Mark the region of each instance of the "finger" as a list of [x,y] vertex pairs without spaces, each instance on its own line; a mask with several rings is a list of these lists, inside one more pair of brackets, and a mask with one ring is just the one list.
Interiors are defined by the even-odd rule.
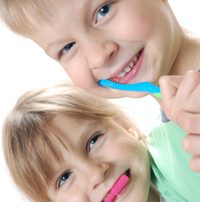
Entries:
[[[173,96],[173,103],[169,103],[171,104],[170,114],[169,115],[173,118],[175,115],[177,118],[177,112],[181,111],[179,110],[185,111],[183,110],[187,111],[196,112],[197,109],[198,111],[199,106],[197,106],[198,108],[194,108],[197,101],[198,103],[200,99],[196,99],[199,97],[198,87],[200,82],[200,75],[198,72],[194,71],[188,71],[182,78],[182,80],[179,80],[179,84],[177,84],[177,78],[176,81],[176,87],[175,84],[175,80],[173,83],[174,86],[173,87],[176,92]],[[165,98],[165,105],[167,105],[167,99],[171,99],[169,98]],[[172,87],[172,81],[171,83],[171,89]],[[178,78],[181,79],[181,77]],[[178,87],[177,88],[177,89],[174,88]]]
[[199,127],[200,119],[200,114],[193,113],[187,112],[189,111],[185,111],[179,110],[181,111],[177,111],[176,114],[174,114],[172,118],[170,116],[169,118],[176,123],[181,127],[188,133],[195,134],[200,134],[200,125]]
[[200,134],[189,134],[184,138],[183,142],[183,146],[185,150],[186,151],[193,154],[194,155],[200,155]]
[[199,78],[198,84],[193,91],[192,93],[191,91],[190,97],[189,95],[185,106],[185,110],[192,113],[200,113],[200,101],[199,97],[200,93],[200,80]]
[[190,165],[192,170],[196,172],[200,172],[200,156],[196,155],[192,156],[192,159],[190,161]]
[[[185,76],[180,75],[176,76],[164,76],[160,77],[159,82],[161,89],[164,93],[164,97],[165,96],[169,98],[173,97],[177,92],[177,89],[180,88],[184,89],[184,91],[186,95],[190,94],[195,87],[199,84],[200,80],[200,70],[198,71],[188,71],[185,75]],[[167,90],[171,89],[170,90],[170,91]]]
[[165,76],[160,79],[161,93],[162,91],[164,109],[168,117],[172,119],[173,120],[175,120],[180,117],[178,117],[178,112],[182,110],[193,112],[199,112],[197,111],[200,105],[200,99],[196,98],[199,97],[200,87],[200,75],[198,72],[194,71],[190,71],[184,76]]
[[159,80],[160,87],[162,95],[162,104],[165,112],[170,119],[170,115],[174,101],[177,91],[179,85],[180,85],[182,78],[182,76],[162,76]]
[[174,104],[177,109],[179,108],[179,109],[187,111],[191,113],[199,113],[200,111],[200,99],[198,99],[200,92],[200,73],[196,71],[190,71],[186,73],[186,74],[183,78],[178,88],[176,95],[176,103]]
[[182,77],[182,79],[179,85],[178,90],[176,95],[176,99],[179,104],[181,103],[185,103],[186,99],[187,99],[191,96],[198,85],[199,85],[200,81],[200,74],[198,72],[194,71],[190,71],[186,73],[184,77]]

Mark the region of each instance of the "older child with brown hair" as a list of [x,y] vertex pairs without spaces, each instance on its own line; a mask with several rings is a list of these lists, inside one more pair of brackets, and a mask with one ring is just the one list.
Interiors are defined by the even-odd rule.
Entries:
[[191,171],[188,164],[189,156],[181,148],[182,133],[168,135],[170,134],[164,131],[156,130],[149,136],[148,142],[137,128],[118,107],[103,99],[95,97],[84,92],[76,87],[64,83],[53,87],[30,91],[22,96],[5,122],[3,138],[5,156],[7,164],[12,176],[16,183],[31,200],[41,202],[48,202],[52,201],[59,202],[101,202],[112,202],[116,201],[125,202],[170,202],[174,201],[179,202],[198,202],[200,197],[199,191],[200,179],[200,175]]

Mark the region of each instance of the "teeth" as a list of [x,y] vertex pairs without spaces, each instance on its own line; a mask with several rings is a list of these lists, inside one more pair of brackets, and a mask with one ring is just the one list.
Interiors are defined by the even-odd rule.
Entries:
[[[131,67],[135,66],[134,65],[134,62],[130,61],[132,62],[128,65]],[[135,62],[136,64],[136,61]]]
[[131,66],[129,66],[125,68],[124,71],[127,73],[132,69]]
[[123,71],[118,74],[118,75],[120,78],[125,76],[126,74],[132,70],[132,67],[128,66],[129,67],[126,67]]
[[120,72],[117,76],[111,78],[109,79],[115,82],[119,82],[120,78],[124,77],[124,76],[130,72],[134,67],[134,66],[136,63],[138,59],[138,55],[136,55],[128,65],[129,66],[125,67],[125,69]]
[[137,56],[135,56],[131,62],[129,64],[123,71],[118,74],[119,77],[123,77],[132,70],[137,61]]
[[132,63],[136,63],[137,61],[137,56],[135,56],[132,61],[134,62]]
[[123,71],[121,73],[120,71],[119,77],[124,77],[125,76],[127,72]]

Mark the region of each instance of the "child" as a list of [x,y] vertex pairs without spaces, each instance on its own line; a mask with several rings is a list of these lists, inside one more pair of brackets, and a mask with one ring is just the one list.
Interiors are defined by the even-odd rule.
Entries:
[[[200,181],[200,175],[191,171],[188,165],[188,155],[181,150],[181,142],[182,136],[174,134],[153,132],[147,142],[131,121],[114,105],[103,99],[87,94],[76,87],[68,85],[65,83],[54,87],[31,91],[23,95],[18,101],[12,112],[8,117],[5,123],[3,138],[4,142],[4,150],[7,163],[11,173],[16,183],[33,201],[44,202],[54,201],[59,202],[82,202],[86,201],[99,202],[112,202],[116,201],[131,202],[170,202],[174,201],[179,202],[198,202],[200,197],[199,189]],[[150,155],[147,149],[147,143],[150,150]]]
[[[181,75],[189,70],[194,69],[200,66],[200,58],[199,60],[200,46],[199,39],[180,27],[171,10],[167,0],[126,0],[100,1],[96,0],[92,1],[87,0],[69,1],[45,1],[21,0],[20,2],[15,0],[1,0],[1,13],[2,17],[9,27],[14,31],[32,39],[42,47],[48,55],[60,62],[73,81],[80,87],[91,93],[106,97],[112,97],[127,96],[127,92],[111,91],[101,87],[97,83],[98,80],[103,79],[117,80],[121,83],[131,83],[143,81],[149,81],[157,83],[161,75],[174,74]],[[129,96],[142,96],[143,94],[138,94],[131,92]]]
[[[60,63],[76,85],[88,92],[105,98],[128,97],[140,97],[146,94],[113,90],[104,88],[98,85],[98,80],[103,79],[108,79],[116,81],[120,83],[131,83],[143,81],[150,81],[158,85],[159,78],[163,75],[180,75],[184,74],[189,70],[194,69],[200,66],[200,47],[199,38],[181,27],[178,23],[173,13],[167,0],[97,0],[91,1],[87,0],[65,1],[57,0],[59,1],[23,0],[19,1],[13,0],[1,0],[1,16],[6,23],[13,31],[30,38],[42,47],[48,55],[56,60]],[[174,113],[170,118],[173,121],[178,115]],[[185,127],[182,122],[177,122],[180,126]],[[167,101],[163,95],[163,101],[166,105]],[[200,171],[200,166],[192,168]],[[200,154],[199,150],[194,154]],[[171,92],[171,88],[166,90]],[[165,90],[161,93],[165,95]],[[164,107],[168,109],[171,107]]]

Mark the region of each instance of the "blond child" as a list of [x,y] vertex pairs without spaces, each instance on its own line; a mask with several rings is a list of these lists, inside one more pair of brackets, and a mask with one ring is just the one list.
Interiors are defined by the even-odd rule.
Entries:
[[[117,81],[121,83],[131,83],[143,81],[148,81],[158,84],[159,78],[163,75],[183,75],[189,70],[195,69],[200,66],[200,47],[199,38],[181,27],[177,21],[173,13],[167,0],[93,0],[95,1],[86,0],[66,1],[60,0],[56,1],[50,0],[46,1],[36,0],[1,0],[1,14],[2,18],[5,22],[13,31],[30,38],[43,48],[48,55],[59,62],[76,85],[88,92],[105,98],[128,97],[140,97],[145,95],[145,93],[124,92],[104,88],[98,85],[99,79],[108,79]],[[161,83],[161,87],[163,96],[164,108],[170,119],[175,121],[184,128],[186,123],[186,129],[192,129],[194,124],[191,120],[195,119],[199,123],[200,117],[193,117],[193,111],[200,113],[200,110],[194,108],[193,102],[196,103],[196,98],[189,102],[189,106],[181,105],[183,108],[166,100],[165,94],[169,92],[174,92],[170,84],[167,89],[162,87],[163,83]],[[179,117],[181,111],[186,111],[190,116],[185,116],[186,121],[180,121],[175,117]],[[172,113],[166,110],[171,108],[171,105],[179,107]],[[193,164],[192,169],[200,171],[200,164]],[[190,151],[195,157],[200,154],[200,150]],[[200,147],[200,138],[196,135],[194,139]],[[193,130],[186,130],[189,134]],[[176,92],[172,96],[177,97]],[[184,95],[182,100],[186,101]],[[178,91],[185,91],[185,88]],[[197,163],[200,162],[197,157]],[[174,102],[178,99],[173,99]]]
[[[170,202],[174,201],[179,202],[198,202],[200,197],[199,191],[200,179],[200,175],[191,171],[188,163],[189,157],[181,148],[181,137],[177,134],[169,135],[169,133],[159,133],[155,130],[150,136],[147,141],[137,128],[118,107],[103,99],[98,98],[88,94],[76,87],[64,83],[51,87],[27,92],[20,98],[5,122],[3,137],[4,149],[7,165],[14,180],[18,186],[31,200],[39,202],[48,202],[52,201],[59,202],[83,202],[87,201],[96,202],[112,202],[116,201],[125,202]],[[126,180],[113,196],[112,192],[123,176]]]

